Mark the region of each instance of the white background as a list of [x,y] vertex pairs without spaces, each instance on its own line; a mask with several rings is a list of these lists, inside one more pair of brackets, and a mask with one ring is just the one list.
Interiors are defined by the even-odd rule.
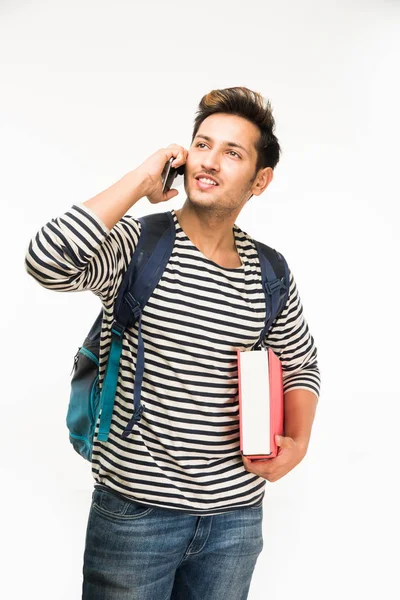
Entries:
[[[106,188],[158,149],[173,142],[189,147],[194,115],[201,97],[212,89],[243,85],[260,92],[272,103],[282,155],[273,181],[262,196],[252,198],[236,221],[241,228],[284,254],[295,276],[308,324],[317,344],[322,381],[321,392],[309,450],[303,462],[277,483],[267,483],[264,505],[264,550],[258,561],[249,596],[249,600],[317,600],[399,598],[398,566],[399,512],[399,310],[399,32],[400,3],[393,0],[265,1],[205,0],[201,2],[173,1],[38,0],[34,2],[2,0],[0,5],[1,247],[1,504],[2,598],[12,599],[69,600],[80,599],[82,556],[93,482],[89,465],[70,447],[65,422],[73,357],[101,307],[93,293],[56,293],[44,289],[24,272],[24,257],[29,241],[46,222]],[[178,197],[160,207],[142,199],[129,212],[135,216],[182,207],[184,189]]]

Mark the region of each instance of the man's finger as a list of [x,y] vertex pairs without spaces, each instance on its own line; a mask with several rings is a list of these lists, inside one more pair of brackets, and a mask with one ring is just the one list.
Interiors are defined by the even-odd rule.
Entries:
[[294,446],[294,441],[291,437],[285,436],[275,435],[275,440],[276,444],[280,447],[285,447],[290,448]]

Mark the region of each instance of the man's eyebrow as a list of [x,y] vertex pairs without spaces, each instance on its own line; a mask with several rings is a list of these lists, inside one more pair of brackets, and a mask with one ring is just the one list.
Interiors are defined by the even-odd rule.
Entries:
[[[239,148],[245,152],[245,153],[249,154],[248,150],[239,144],[234,142],[233,142],[226,141],[222,143],[230,147],[234,147]],[[207,141],[211,142],[213,141],[212,138],[206,135],[201,134],[197,134],[194,139],[199,138],[205,139]]]

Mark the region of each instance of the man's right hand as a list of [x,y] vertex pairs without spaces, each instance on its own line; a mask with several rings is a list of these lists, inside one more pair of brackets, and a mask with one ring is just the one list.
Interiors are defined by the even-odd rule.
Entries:
[[178,167],[186,163],[188,152],[185,148],[176,144],[171,145],[156,152],[137,168],[127,173],[122,178],[105,190],[84,203],[90,210],[94,211],[110,231],[115,225],[137,201],[146,196],[151,203],[158,203],[170,200],[178,194],[178,190],[172,189],[165,193],[162,192],[162,182],[161,177],[165,164],[174,156],[173,166]]
[[188,151],[180,145],[172,144],[165,148],[160,149],[143,162],[140,166],[135,169],[135,172],[143,183],[144,196],[146,196],[150,202],[154,204],[170,200],[180,193],[174,188],[164,193],[162,191],[162,181],[161,176],[165,165],[171,157],[175,158],[171,166],[176,168],[186,163]]

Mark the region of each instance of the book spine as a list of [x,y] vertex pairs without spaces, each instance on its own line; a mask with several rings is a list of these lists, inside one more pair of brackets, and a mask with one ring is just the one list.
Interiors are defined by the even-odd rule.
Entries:
[[243,440],[242,417],[242,404],[241,381],[241,375],[240,377],[241,371],[240,350],[237,350],[237,354],[238,376],[238,389],[239,411],[239,417],[240,439],[240,451],[242,454],[243,448]]

